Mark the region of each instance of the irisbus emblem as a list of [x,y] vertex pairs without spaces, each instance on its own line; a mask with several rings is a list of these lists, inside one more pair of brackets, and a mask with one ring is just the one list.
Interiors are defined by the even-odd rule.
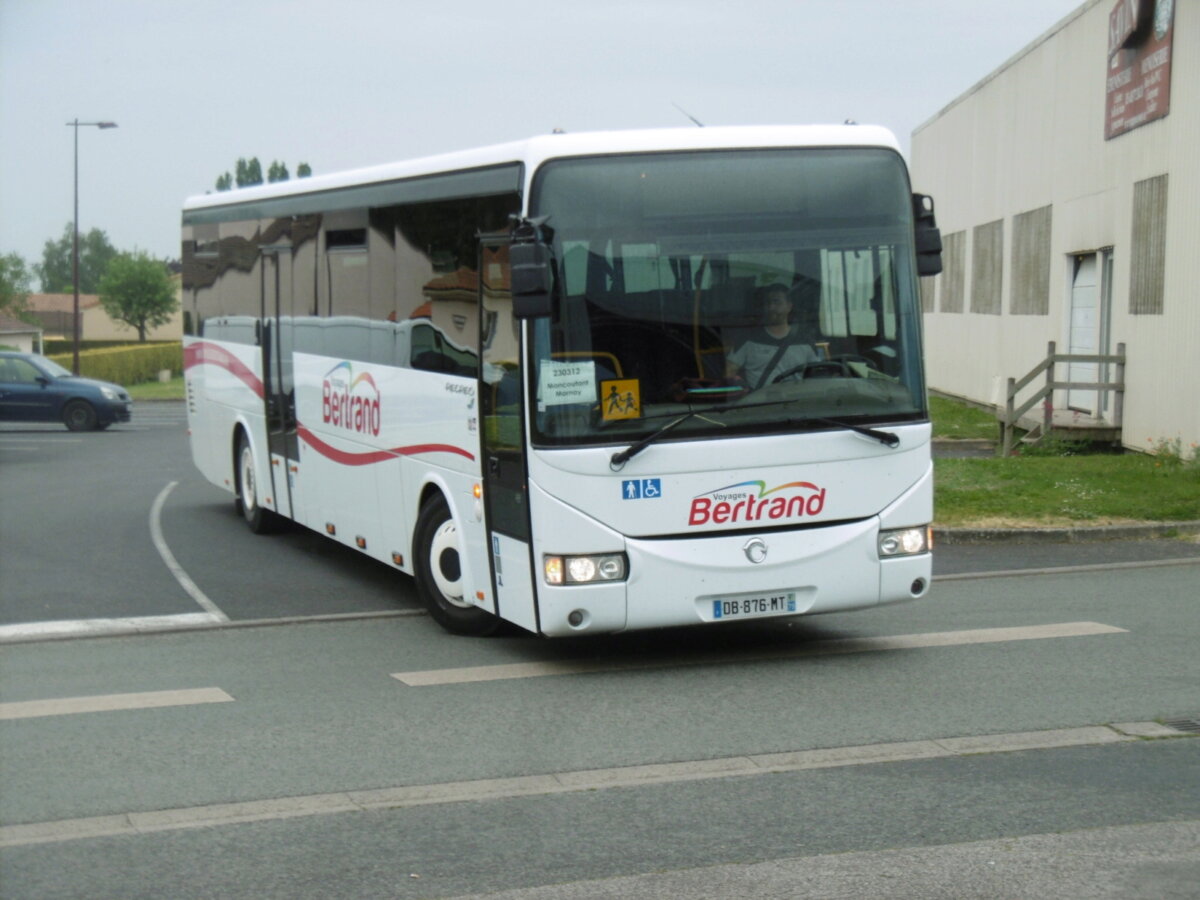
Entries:
[[325,424],[360,434],[379,435],[381,426],[381,407],[380,392],[370,373],[364,372],[355,376],[350,362],[342,361],[324,376],[322,388],[322,417]]
[[715,524],[731,525],[765,523],[819,515],[823,511],[827,490],[811,482],[799,481],[768,488],[765,481],[755,480],[727,486],[695,496],[691,503],[688,526]]

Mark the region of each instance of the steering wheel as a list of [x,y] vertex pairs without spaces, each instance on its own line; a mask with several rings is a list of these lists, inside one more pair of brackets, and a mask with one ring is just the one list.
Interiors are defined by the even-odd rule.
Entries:
[[801,378],[816,377],[853,377],[856,373],[848,363],[855,362],[871,365],[868,360],[855,354],[842,354],[823,360],[814,360],[803,363],[788,369],[773,378],[770,383],[775,384],[785,379],[799,374]]

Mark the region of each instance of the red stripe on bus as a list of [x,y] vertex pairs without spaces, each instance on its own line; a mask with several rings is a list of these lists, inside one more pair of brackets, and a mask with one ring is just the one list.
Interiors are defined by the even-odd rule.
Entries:
[[461,448],[444,444],[424,444],[374,451],[355,453],[340,450],[323,441],[307,428],[298,425],[297,434],[307,444],[323,456],[341,464],[354,466],[374,464],[403,456],[438,452],[456,454],[473,461],[476,456]]
[[262,380],[242,362],[223,348],[209,342],[196,342],[184,348],[184,368],[188,369],[204,364],[213,365],[224,368],[248,386],[260,399],[265,395]]

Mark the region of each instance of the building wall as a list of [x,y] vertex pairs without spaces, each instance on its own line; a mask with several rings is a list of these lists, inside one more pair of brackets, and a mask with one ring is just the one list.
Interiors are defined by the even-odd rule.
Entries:
[[[100,306],[81,311],[83,322],[81,334],[83,340],[112,340],[137,342],[138,334],[135,328],[113,320],[104,311]],[[147,330],[146,340],[151,341],[166,341],[181,340],[183,332],[182,323],[182,313],[177,309],[168,322],[161,326]]]
[[[121,341],[136,342],[138,338],[136,329],[111,319],[100,304],[97,295],[80,294],[81,339],[92,341]],[[47,335],[72,338],[72,312],[74,301],[73,294],[30,294],[30,309]],[[177,275],[173,280],[177,304],[177,310],[164,325],[148,330],[146,340],[159,341],[182,340],[181,281]]]
[[[925,314],[929,379],[932,388],[987,403],[1000,404],[1007,377],[1021,377],[1043,358],[1051,339],[1066,353],[1069,337],[1071,283],[1077,255],[1107,249],[1113,257],[1109,351],[1124,341],[1127,355],[1124,436],[1126,446],[1142,449],[1162,439],[1179,438],[1186,447],[1200,438],[1200,181],[1200,3],[1175,0],[1169,115],[1109,140],[1104,139],[1109,14],[1116,0],[1091,0],[915,131],[912,145],[914,189],[934,195],[943,236],[962,232],[965,270],[962,313],[946,312],[946,274],[935,279],[934,310]],[[1130,311],[1135,184],[1165,174],[1167,182],[1162,314],[1135,314]],[[1014,268],[1014,226],[1019,215],[1050,206],[1048,296],[1044,300],[1013,290],[1016,282],[1028,285],[1028,271]],[[981,288],[976,266],[982,226],[1003,222],[1000,314],[973,312],[973,294]],[[1055,406],[1067,406],[1066,392],[1057,392]],[[1041,308],[1044,315],[1013,311]]]
[[24,353],[41,353],[41,347],[40,334],[36,332],[8,332],[0,334],[0,346],[10,347]]

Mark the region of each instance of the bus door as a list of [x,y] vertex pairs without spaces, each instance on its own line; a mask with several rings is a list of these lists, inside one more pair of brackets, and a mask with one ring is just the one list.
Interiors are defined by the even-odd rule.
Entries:
[[293,348],[293,318],[291,314],[291,269],[292,247],[288,244],[262,247],[263,273],[266,423],[271,464],[272,494],[276,511],[282,515],[294,517],[295,510],[292,500],[291,475],[298,461],[292,352]]
[[493,590],[499,615],[531,631],[538,631],[531,539],[524,416],[524,400],[520,322],[513,317],[509,271],[508,236],[481,240],[479,267],[480,337],[479,424],[484,511]]

